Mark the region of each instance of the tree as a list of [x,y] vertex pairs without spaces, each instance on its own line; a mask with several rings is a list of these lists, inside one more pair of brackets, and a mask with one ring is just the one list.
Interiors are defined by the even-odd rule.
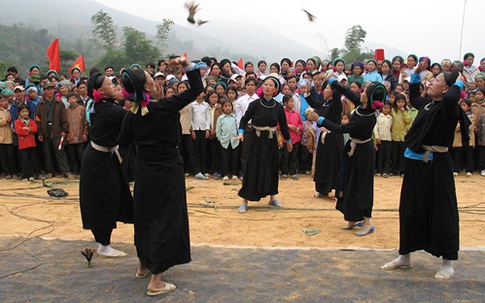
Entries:
[[355,25],[347,30],[345,37],[344,48],[340,49],[336,48],[332,49],[330,55],[331,61],[339,57],[343,58],[347,62],[363,61],[366,59],[373,58],[373,51],[368,49],[363,49],[361,45],[365,40],[366,35],[366,31],[359,25]]
[[60,52],[61,66],[61,70],[67,70],[79,56],[79,54],[74,51],[70,50],[65,50],[61,49]]
[[157,32],[155,38],[157,39],[158,43],[158,45],[157,43],[158,48],[166,48],[167,46],[166,41],[168,38],[172,27],[174,23],[171,19],[164,18],[162,24],[157,24],[156,28]]
[[145,33],[139,31],[132,27],[123,27],[124,37],[124,41],[123,46],[125,53],[126,58],[130,64],[135,63],[144,63],[152,61],[156,59],[161,55],[157,48],[154,47],[151,42],[147,37]]
[[360,25],[355,25],[347,30],[345,37],[345,47],[347,51],[358,50],[360,50],[361,46],[360,48],[361,43],[363,43],[367,33],[362,28]]
[[92,31],[93,37],[100,39],[105,46],[111,47],[115,44],[116,40],[116,33],[115,28],[113,24],[113,21],[110,15],[102,10],[101,10],[94,14],[91,18],[92,23],[94,24],[94,28]]

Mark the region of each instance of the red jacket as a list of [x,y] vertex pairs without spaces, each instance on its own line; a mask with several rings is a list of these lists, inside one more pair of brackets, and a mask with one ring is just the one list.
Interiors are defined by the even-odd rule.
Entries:
[[[15,121],[14,125],[15,127],[15,131],[18,136],[18,146],[19,150],[20,150],[32,147],[36,147],[36,144],[34,136],[38,129],[38,127],[34,120],[30,119],[28,125],[26,125],[20,118]],[[27,126],[29,127],[31,131],[22,128],[26,126]]]

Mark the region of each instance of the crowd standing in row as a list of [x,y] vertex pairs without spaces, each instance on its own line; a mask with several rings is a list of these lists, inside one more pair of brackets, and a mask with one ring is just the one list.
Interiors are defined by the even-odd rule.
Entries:
[[[122,74],[116,76],[112,67],[106,67],[103,74],[95,67],[89,73],[94,82],[90,84],[79,68],[73,68],[68,76],[52,71],[42,74],[39,65],[30,66],[28,79],[20,79],[16,67],[10,67],[4,82],[0,82],[0,154],[2,174],[9,180],[19,174],[22,182],[48,178],[56,174],[75,179],[80,173],[93,175],[90,181],[81,182],[81,193],[99,197],[98,193],[88,190],[96,175],[92,169],[102,161],[94,150],[114,154],[125,160],[104,170],[113,172],[119,165],[127,181],[140,180],[134,164],[150,166],[145,151],[155,152],[142,146],[156,144],[132,129],[118,151],[118,135],[122,119],[128,111],[144,116],[153,111],[150,100],[177,100],[188,91],[193,92],[190,79],[196,69],[204,90],[177,111],[176,148],[182,157],[185,176],[192,174],[197,179],[243,179],[243,185],[239,193],[243,200],[238,213],[247,213],[249,201],[258,201],[265,196],[270,196],[269,205],[282,208],[282,203],[276,199],[279,179],[299,179],[298,174],[312,174],[315,185],[315,198],[328,197],[335,200],[347,223],[342,229],[351,229],[362,225],[356,236],[372,234],[373,176],[406,176],[409,165],[407,134],[426,106],[412,99],[420,96],[427,101],[429,91],[443,77],[449,77],[450,72],[460,73],[464,81],[462,93],[458,99],[463,117],[454,126],[455,140],[438,142],[452,149],[454,174],[458,175],[464,168],[468,177],[478,170],[485,177],[485,73],[485,59],[480,60],[480,68],[473,67],[474,55],[468,52],[462,61],[443,60],[439,64],[412,54],[405,59],[397,55],[391,60],[355,62],[349,65],[341,58],[331,61],[314,57],[293,62],[287,58],[268,66],[264,60],[255,65],[248,61],[242,68],[227,59],[218,62],[215,58],[205,57],[192,63],[194,68],[187,70],[160,59],[157,72],[154,64],[145,64],[146,78],[139,74],[143,67],[135,63]],[[83,224],[92,231],[100,245],[97,252],[110,256],[120,256],[125,254],[108,247],[113,223],[104,226]],[[123,109],[101,120],[97,113],[105,99]],[[141,250],[138,276],[144,275],[151,265]],[[83,223],[103,221],[93,219],[99,212],[84,208]],[[387,265],[386,269],[405,268],[411,262],[407,258]],[[111,121],[118,126],[110,133],[106,133],[106,121]],[[133,218],[116,218],[118,214],[112,214],[110,223],[119,220],[130,222]],[[155,88],[143,91],[139,86],[149,84]],[[155,273],[165,270],[166,266],[157,264]],[[155,288],[163,284],[159,278],[152,281]],[[449,269],[440,274],[445,278],[451,278]],[[404,254],[423,247],[419,245],[407,250]],[[447,90],[455,84],[447,79]],[[115,183],[118,194],[125,191]],[[157,124],[150,124],[148,129],[153,130]],[[456,259],[455,255],[448,254],[450,260]],[[442,93],[434,102],[444,98]],[[440,148],[431,152],[442,153]]]

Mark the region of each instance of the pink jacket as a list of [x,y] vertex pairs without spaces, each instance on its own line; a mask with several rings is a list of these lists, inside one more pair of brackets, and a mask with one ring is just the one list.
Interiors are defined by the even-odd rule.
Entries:
[[292,125],[297,127],[297,131],[296,132],[290,129],[289,130],[292,143],[293,144],[300,142],[301,138],[301,133],[303,129],[303,126],[300,114],[297,111],[293,110],[291,111],[286,108],[285,109],[285,113],[288,125]]

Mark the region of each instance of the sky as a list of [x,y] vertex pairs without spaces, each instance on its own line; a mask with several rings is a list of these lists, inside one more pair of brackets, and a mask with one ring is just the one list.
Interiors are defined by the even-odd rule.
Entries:
[[[250,22],[273,30],[301,43],[329,53],[333,47],[342,48],[346,30],[355,25],[360,25],[367,33],[366,42],[384,44],[403,51],[403,56],[413,53],[419,56],[429,56],[433,62],[444,58],[461,59],[466,52],[475,53],[475,66],[485,55],[484,23],[485,0],[409,0],[403,1],[381,0],[340,0],[336,1],[314,0],[300,0],[296,1],[274,0],[195,0],[201,8],[196,17],[204,20],[231,19],[240,24],[241,31],[245,22]],[[131,1],[109,0],[94,0],[107,6],[161,23],[164,18],[172,19],[176,24],[192,28],[203,33],[203,26],[196,27],[186,21],[188,14],[184,5],[187,0],[143,0]],[[307,10],[317,17],[316,22],[309,22],[302,8]]]

